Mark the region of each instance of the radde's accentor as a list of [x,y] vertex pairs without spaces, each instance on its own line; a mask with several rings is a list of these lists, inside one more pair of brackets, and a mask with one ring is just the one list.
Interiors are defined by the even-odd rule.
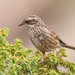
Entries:
[[69,45],[68,45],[61,40],[59,36],[48,27],[41,19],[42,18],[37,17],[39,16],[33,15],[29,15],[31,16],[26,17],[23,21],[19,26],[25,25],[26,26],[29,28],[29,35],[30,39],[36,48],[42,52],[44,55],[46,51],[47,52],[53,51],[57,48],[64,47],[69,48],[75,50],[75,47],[73,47]]

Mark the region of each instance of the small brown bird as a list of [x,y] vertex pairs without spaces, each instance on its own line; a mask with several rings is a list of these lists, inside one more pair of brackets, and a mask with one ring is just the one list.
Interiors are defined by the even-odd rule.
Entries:
[[44,56],[45,52],[47,52],[53,51],[57,48],[64,47],[69,48],[75,50],[75,47],[68,45],[60,39],[60,37],[47,26],[41,19],[42,18],[37,17],[39,16],[33,15],[29,15],[31,16],[26,17],[23,21],[19,26],[25,25],[26,26],[29,28],[29,35],[30,39],[36,48],[42,52]]

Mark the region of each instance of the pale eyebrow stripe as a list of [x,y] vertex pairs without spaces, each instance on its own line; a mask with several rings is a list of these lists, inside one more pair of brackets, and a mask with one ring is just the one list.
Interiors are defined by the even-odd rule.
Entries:
[[34,17],[36,18],[31,17],[33,18],[29,17],[31,18],[26,18],[29,20],[35,19],[35,20],[39,18]]

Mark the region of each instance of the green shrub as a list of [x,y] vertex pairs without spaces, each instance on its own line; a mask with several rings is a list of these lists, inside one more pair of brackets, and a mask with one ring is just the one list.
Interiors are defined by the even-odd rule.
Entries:
[[[64,60],[63,57],[67,57],[66,53],[64,52],[67,50],[63,49],[60,49],[60,50],[55,53],[57,54],[53,54],[51,53],[52,54],[47,54],[43,56],[41,52],[40,51],[36,51],[34,54],[32,49],[30,49],[24,48],[22,44],[22,41],[19,39],[18,38],[14,40],[14,42],[10,44],[5,40],[5,36],[9,35],[8,34],[8,28],[2,28],[4,29],[0,29],[0,75],[74,75],[75,71],[75,63],[74,63],[70,61]],[[66,71],[68,72],[63,72],[62,69],[61,71],[59,67],[63,67],[68,70]]]

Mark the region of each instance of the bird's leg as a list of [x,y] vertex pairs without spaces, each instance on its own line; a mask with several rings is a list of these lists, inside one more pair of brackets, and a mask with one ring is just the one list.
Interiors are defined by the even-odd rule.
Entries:
[[45,54],[45,52],[41,52],[43,53],[44,56]]

